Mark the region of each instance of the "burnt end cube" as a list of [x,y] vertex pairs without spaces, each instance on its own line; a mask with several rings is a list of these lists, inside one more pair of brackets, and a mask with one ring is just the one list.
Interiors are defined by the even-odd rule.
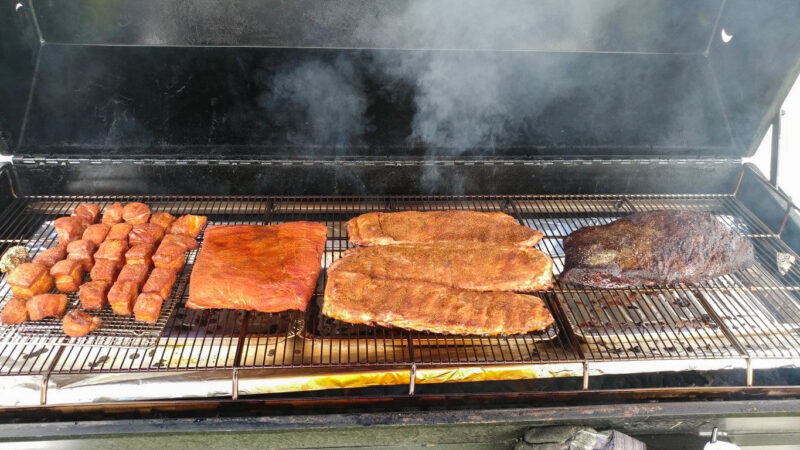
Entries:
[[28,320],[27,303],[26,299],[16,298],[11,298],[6,304],[0,314],[0,321],[4,324],[17,324],[22,323]]
[[77,261],[68,259],[57,262],[50,270],[50,274],[55,280],[56,287],[58,291],[68,293],[78,291],[79,287],[81,284],[84,272],[82,264]]
[[43,265],[49,269],[56,263],[66,258],[67,254],[67,245],[59,244],[58,246],[49,248],[40,252],[34,257],[32,262]]
[[124,221],[132,225],[146,223],[150,218],[151,210],[146,204],[138,202],[133,202],[125,205],[122,212],[122,217]]
[[94,261],[93,255],[96,248],[95,244],[89,240],[81,239],[70,243],[67,247],[68,259],[74,260],[79,262],[82,264],[84,271],[91,271]]
[[103,259],[113,261],[117,264],[118,268],[121,268],[125,263],[125,258],[124,256],[128,249],[127,241],[121,240],[110,240],[106,239],[100,246],[94,256],[95,259]]
[[165,300],[170,296],[173,286],[176,280],[176,273],[170,269],[156,267],[152,271],[145,284],[142,290],[143,293],[153,293],[158,295]]
[[29,299],[36,295],[43,294],[51,290],[54,284],[54,280],[50,275],[47,267],[43,265],[35,263],[25,263],[18,266],[12,270],[7,279],[9,285],[14,296],[25,299]]
[[122,240],[127,242],[128,236],[133,226],[127,223],[119,223],[114,225],[110,228],[105,240]]
[[159,225],[166,231],[170,226],[177,218],[171,214],[167,212],[158,212],[152,214],[150,218],[150,223],[153,223]]
[[99,224],[94,224],[87,227],[83,234],[81,239],[90,241],[94,243],[97,248],[106,238],[109,232],[111,227],[106,224],[101,223]]
[[63,294],[39,294],[28,300],[26,304],[30,320],[39,320],[48,317],[59,317],[64,315],[67,303],[67,297]]
[[84,225],[78,217],[62,217],[54,220],[53,225],[56,231],[60,243],[65,245],[74,240],[80,239],[85,229]]
[[144,223],[140,224],[134,225],[129,235],[129,244],[132,246],[140,244],[146,244],[155,245],[160,242],[164,235],[164,229],[160,225],[152,223]]
[[122,216],[123,210],[123,206],[120,202],[116,202],[106,207],[103,213],[102,220],[102,224],[112,225],[117,224],[123,221]]
[[96,259],[93,267],[90,273],[90,277],[92,281],[103,281],[110,284],[115,281],[119,270],[117,262],[103,259]]
[[136,264],[143,265],[148,267],[152,266],[152,256],[155,248],[153,245],[145,244],[140,244],[131,247],[125,254],[126,264]]
[[135,320],[150,323],[156,323],[160,315],[163,302],[163,298],[159,295],[154,293],[142,293],[137,298],[133,311],[135,316]]
[[135,301],[138,294],[138,288],[136,283],[128,281],[117,281],[110,289],[108,293],[108,300],[114,313],[118,315],[128,315],[132,314]]
[[136,283],[138,289],[141,289],[147,278],[149,267],[144,265],[136,264],[132,265],[127,263],[120,272],[117,278],[117,282],[126,281],[130,281]]
[[197,249],[199,246],[198,242],[194,238],[179,234],[166,234],[162,240],[162,244],[167,243],[181,246],[186,251]]
[[195,238],[197,238],[207,223],[207,216],[191,215],[184,215],[173,222],[168,231],[170,234],[179,234]]
[[79,291],[79,297],[82,308],[86,310],[101,310],[108,302],[107,296],[111,283],[106,281],[90,281],[80,286]]
[[162,243],[158,248],[152,258],[153,262],[156,267],[164,268],[172,270],[176,272],[180,271],[185,262],[185,252],[182,247],[174,244]]
[[100,206],[96,204],[90,203],[80,203],[73,211],[71,216],[76,217],[84,224],[84,227],[95,223],[100,213]]

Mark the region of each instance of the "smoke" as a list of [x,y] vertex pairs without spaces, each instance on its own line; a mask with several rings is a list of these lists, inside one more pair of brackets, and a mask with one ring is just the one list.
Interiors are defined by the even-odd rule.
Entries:
[[280,68],[268,82],[267,90],[256,100],[268,116],[268,120],[279,127],[287,130],[287,141],[296,144],[309,144],[340,147],[358,144],[368,126],[365,114],[368,102],[365,94],[360,73],[351,62],[341,56],[332,61],[314,60],[303,62],[298,65],[288,64]]

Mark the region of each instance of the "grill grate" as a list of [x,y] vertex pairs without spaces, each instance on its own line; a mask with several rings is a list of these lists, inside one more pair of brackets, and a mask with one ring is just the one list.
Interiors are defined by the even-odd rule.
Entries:
[[13,245],[48,246],[54,236],[41,232],[44,223],[70,211],[80,202],[143,201],[154,210],[208,215],[210,224],[272,224],[300,220],[320,221],[328,226],[328,239],[322,264],[323,270],[349,247],[344,222],[359,214],[372,211],[468,209],[486,211],[504,211],[546,235],[538,247],[553,257],[556,275],[563,267],[562,238],[579,227],[606,223],[633,212],[672,208],[706,210],[755,243],[758,266],[695,286],[677,286],[654,289],[587,289],[556,283],[554,291],[540,294],[556,317],[555,327],[542,333],[505,337],[447,336],[396,329],[344,324],[319,314],[325,282],[324,270],[308,311],[273,314],[220,310],[200,311],[186,309],[187,287],[195,254],[190,253],[174,293],[174,309],[147,348],[137,348],[114,345],[71,345],[27,339],[0,344],[0,374],[17,374],[200,370],[250,368],[492,364],[647,360],[761,358],[800,358],[800,271],[795,267],[782,275],[775,264],[777,252],[791,252],[786,245],[732,196],[718,195],[655,196],[592,196],[334,197],[41,197],[15,200],[0,216],[0,251]]

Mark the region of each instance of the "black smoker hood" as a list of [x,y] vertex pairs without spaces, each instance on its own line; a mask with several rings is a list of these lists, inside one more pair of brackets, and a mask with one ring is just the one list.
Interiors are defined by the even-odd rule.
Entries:
[[739,158],[753,154],[800,69],[800,3],[793,1],[704,0],[700,1],[617,0],[524,2],[284,1],[187,2],[167,1],[80,1],[2,2],[2,48],[0,125],[9,153],[19,156],[94,158],[326,159],[593,158]]

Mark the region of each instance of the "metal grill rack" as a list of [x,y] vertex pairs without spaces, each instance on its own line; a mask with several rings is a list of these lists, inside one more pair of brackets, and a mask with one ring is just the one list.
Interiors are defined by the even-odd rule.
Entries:
[[[69,212],[80,202],[143,201],[154,210],[208,215],[210,224],[276,224],[288,221],[311,220],[327,224],[329,232],[320,279],[308,312],[272,314],[223,310],[200,311],[185,309],[186,289],[195,255],[190,254],[174,293],[177,302],[156,343],[144,349],[105,345],[87,346],[20,341],[0,346],[0,374],[78,374],[103,372],[212,370],[216,369],[384,367],[583,363],[587,364],[662,361],[714,361],[800,358],[800,271],[796,266],[781,274],[775,263],[777,253],[792,251],[732,195],[564,196],[354,197],[49,197],[18,199],[0,215],[0,252],[13,245],[41,245],[42,237],[36,233],[46,221]],[[485,211],[504,211],[546,235],[538,247],[553,257],[556,275],[563,269],[562,238],[579,227],[604,223],[634,212],[670,208],[708,210],[733,229],[754,241],[758,265],[699,285],[640,289],[588,289],[557,283],[551,292],[541,293],[557,320],[553,328],[542,333],[504,337],[446,336],[395,329],[344,324],[319,314],[325,280],[324,269],[349,247],[344,221],[368,211],[471,209]]]

